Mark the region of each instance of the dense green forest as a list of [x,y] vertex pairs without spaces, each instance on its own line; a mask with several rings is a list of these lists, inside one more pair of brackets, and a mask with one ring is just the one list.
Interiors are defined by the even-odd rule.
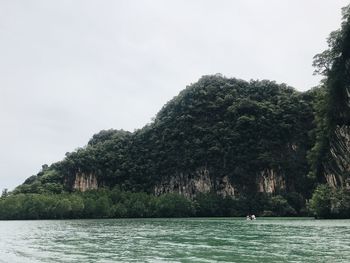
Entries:
[[270,81],[246,81],[215,76],[204,76],[196,83],[191,85],[163,107],[152,123],[133,133],[116,130],[103,131],[93,136],[86,146],[66,155],[65,159],[48,167],[44,165],[41,172],[27,179],[25,183],[16,189],[14,193],[37,193],[70,191],[77,173],[94,174],[97,178],[99,185],[112,187],[118,185],[123,190],[153,192],[153,187],[164,178],[175,175],[179,171],[190,173],[200,167],[205,167],[218,177],[228,175],[241,192],[255,192],[256,173],[267,168],[281,170],[289,181],[291,190],[306,194],[309,181],[306,176],[308,169],[306,154],[312,143],[308,133],[313,127],[312,92],[301,93],[285,85],[279,85]]
[[[101,131],[93,136],[86,146],[66,155],[65,159],[50,166],[44,165],[38,174],[30,177],[7,197],[0,199],[0,218],[6,219],[11,218],[21,219],[38,218],[73,218],[181,216],[240,216],[250,213],[269,216],[278,215],[306,215],[305,201],[309,196],[308,188],[314,184],[307,176],[308,170],[306,155],[312,144],[309,132],[314,126],[312,103],[315,91],[301,93],[283,84],[279,85],[270,81],[246,81],[215,76],[204,76],[196,83],[189,86],[176,97],[164,106],[152,123],[133,133],[116,130]],[[233,196],[221,196],[213,189],[209,192],[196,194],[194,198],[186,198],[175,193],[170,193],[158,196],[154,196],[154,187],[164,178],[173,176],[179,171],[190,173],[199,167],[206,167],[217,179],[226,176],[235,184],[237,194]],[[256,184],[256,179],[260,171],[267,168],[275,169],[282,172],[287,183],[286,187],[271,193],[258,192]],[[97,178],[99,190],[81,193],[72,187],[77,173],[94,174]],[[104,211],[100,206],[109,206]]]
[[303,198],[299,195],[294,194],[270,196],[263,194],[258,194],[252,198],[245,196],[238,198],[226,197],[224,198],[212,193],[204,194],[199,194],[196,198],[192,200],[178,194],[165,194],[158,197],[154,195],[140,192],[121,191],[119,187],[111,189],[104,189],[82,192],[55,194],[21,194],[11,195],[0,200],[0,219],[64,219],[97,218],[150,217],[170,217],[209,216],[213,217],[222,216],[244,216],[248,213],[254,213],[258,215],[269,216],[286,216],[305,215],[308,213],[303,208]]
[[136,217],[211,216],[240,216],[250,213],[267,216],[312,214],[318,217],[350,217],[349,167],[350,161],[349,144],[350,138],[350,12],[348,7],[343,9],[343,21],[340,29],[330,34],[329,49],[315,56],[314,63],[317,72],[324,76],[320,86],[305,92],[299,92],[289,86],[266,80],[254,80],[248,81],[224,77],[219,74],[203,77],[187,87],[162,108],[151,123],[133,133],[121,130],[105,130],[95,134],[85,146],[67,154],[63,160],[49,165],[44,165],[39,173],[32,176],[10,193],[4,192],[0,200],[0,219],[78,218]]

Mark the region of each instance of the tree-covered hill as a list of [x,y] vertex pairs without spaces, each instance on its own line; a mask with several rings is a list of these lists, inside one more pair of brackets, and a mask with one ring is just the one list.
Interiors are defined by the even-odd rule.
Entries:
[[[117,185],[126,190],[155,193],[177,192],[193,198],[197,193],[214,191],[226,195],[235,195],[260,192],[276,193],[283,192],[297,192],[307,197],[310,183],[307,177],[308,171],[306,155],[312,144],[309,133],[313,126],[312,92],[301,93],[288,86],[265,80],[261,81],[246,81],[214,75],[202,77],[199,81],[189,86],[165,105],[159,112],[152,123],[132,133],[120,130],[106,130],[94,135],[86,146],[66,155],[65,159],[50,166],[43,166],[42,171],[26,180],[24,184],[16,188],[15,192],[32,193],[71,191],[75,189],[85,190],[103,186],[112,187]],[[230,185],[234,189],[230,192],[221,191],[222,184]],[[189,187],[183,184],[201,183],[206,187]],[[179,178],[183,178],[171,185],[171,178]],[[181,186],[187,188],[182,191]]]

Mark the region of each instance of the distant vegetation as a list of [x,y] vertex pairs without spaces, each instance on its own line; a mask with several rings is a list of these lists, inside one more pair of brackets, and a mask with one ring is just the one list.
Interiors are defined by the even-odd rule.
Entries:
[[350,190],[343,188],[333,188],[325,184],[318,186],[314,192],[312,198],[310,202],[310,207],[316,217],[321,218],[350,218]]
[[0,219],[63,219],[96,218],[151,217],[165,217],[214,216],[244,216],[252,210],[256,215],[273,216],[288,216],[305,215],[306,211],[303,208],[303,197],[296,193],[292,193],[285,196],[271,196],[263,194],[257,194],[254,198],[242,196],[239,198],[223,198],[214,194],[200,194],[194,200],[190,200],[178,194],[167,194],[157,197],[151,194],[141,193],[125,192],[116,187],[111,190],[103,189],[84,192],[57,194],[18,194],[0,199]]
[[[328,41],[329,49],[315,56],[314,63],[317,72],[325,76],[320,87],[301,93],[286,85],[268,81],[247,81],[226,78],[218,75],[202,77],[198,82],[189,86],[165,105],[150,124],[132,133],[121,130],[106,130],[95,134],[86,146],[70,153],[62,161],[49,165],[44,165],[39,173],[30,177],[11,193],[4,192],[0,200],[0,219],[76,218],[135,217],[218,216],[241,216],[251,212],[267,216],[304,215],[310,212],[318,217],[331,218],[339,217],[350,218],[350,195],[346,181],[349,176],[350,153],[335,131],[350,126],[350,10],[348,6],[343,11],[344,16],[341,28],[331,34]],[[226,175],[235,187],[235,196],[224,198],[217,193],[197,194],[193,200],[174,194],[154,196],[154,187],[165,179],[178,174],[192,174],[203,167],[209,171],[214,180]],[[286,181],[286,186],[271,192],[262,192],[257,185],[257,177],[266,169],[272,170]],[[98,179],[100,190],[74,193],[73,185],[77,173],[93,174]],[[327,173],[340,179],[340,189],[331,188],[325,181]]]

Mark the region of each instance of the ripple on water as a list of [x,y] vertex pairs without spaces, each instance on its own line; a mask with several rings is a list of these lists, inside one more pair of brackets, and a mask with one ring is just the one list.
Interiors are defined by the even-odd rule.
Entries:
[[110,220],[76,220],[54,221],[0,221],[0,262],[39,262],[146,262],[264,262],[350,262],[350,220],[327,220],[321,221],[309,219],[259,219],[253,222],[237,219],[223,218],[217,219],[194,218],[196,219],[132,219]]

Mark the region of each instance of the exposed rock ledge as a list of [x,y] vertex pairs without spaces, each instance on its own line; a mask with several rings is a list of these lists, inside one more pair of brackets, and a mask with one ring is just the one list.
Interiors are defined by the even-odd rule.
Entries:
[[95,175],[91,173],[87,174],[79,172],[77,172],[75,176],[75,180],[73,185],[73,189],[76,190],[83,192],[87,190],[97,189],[98,188],[98,184],[97,179]]
[[260,174],[257,179],[258,189],[259,192],[270,193],[275,193],[281,190],[287,189],[286,188],[286,183],[283,176],[279,175],[275,170],[271,169],[264,169]]
[[215,179],[211,178],[208,170],[203,168],[204,169],[199,169],[193,174],[188,174],[180,173],[165,179],[159,184],[155,186],[154,191],[155,195],[159,196],[159,195],[167,193],[177,193],[189,198],[193,198],[200,193],[208,193],[212,191],[224,197],[227,196],[235,196],[235,191],[234,187],[227,176],[220,178]]
[[349,179],[350,171],[350,126],[342,125],[344,126],[337,126],[330,141],[330,157],[324,164],[324,175],[327,182],[331,187],[337,187],[350,188],[350,183]]

